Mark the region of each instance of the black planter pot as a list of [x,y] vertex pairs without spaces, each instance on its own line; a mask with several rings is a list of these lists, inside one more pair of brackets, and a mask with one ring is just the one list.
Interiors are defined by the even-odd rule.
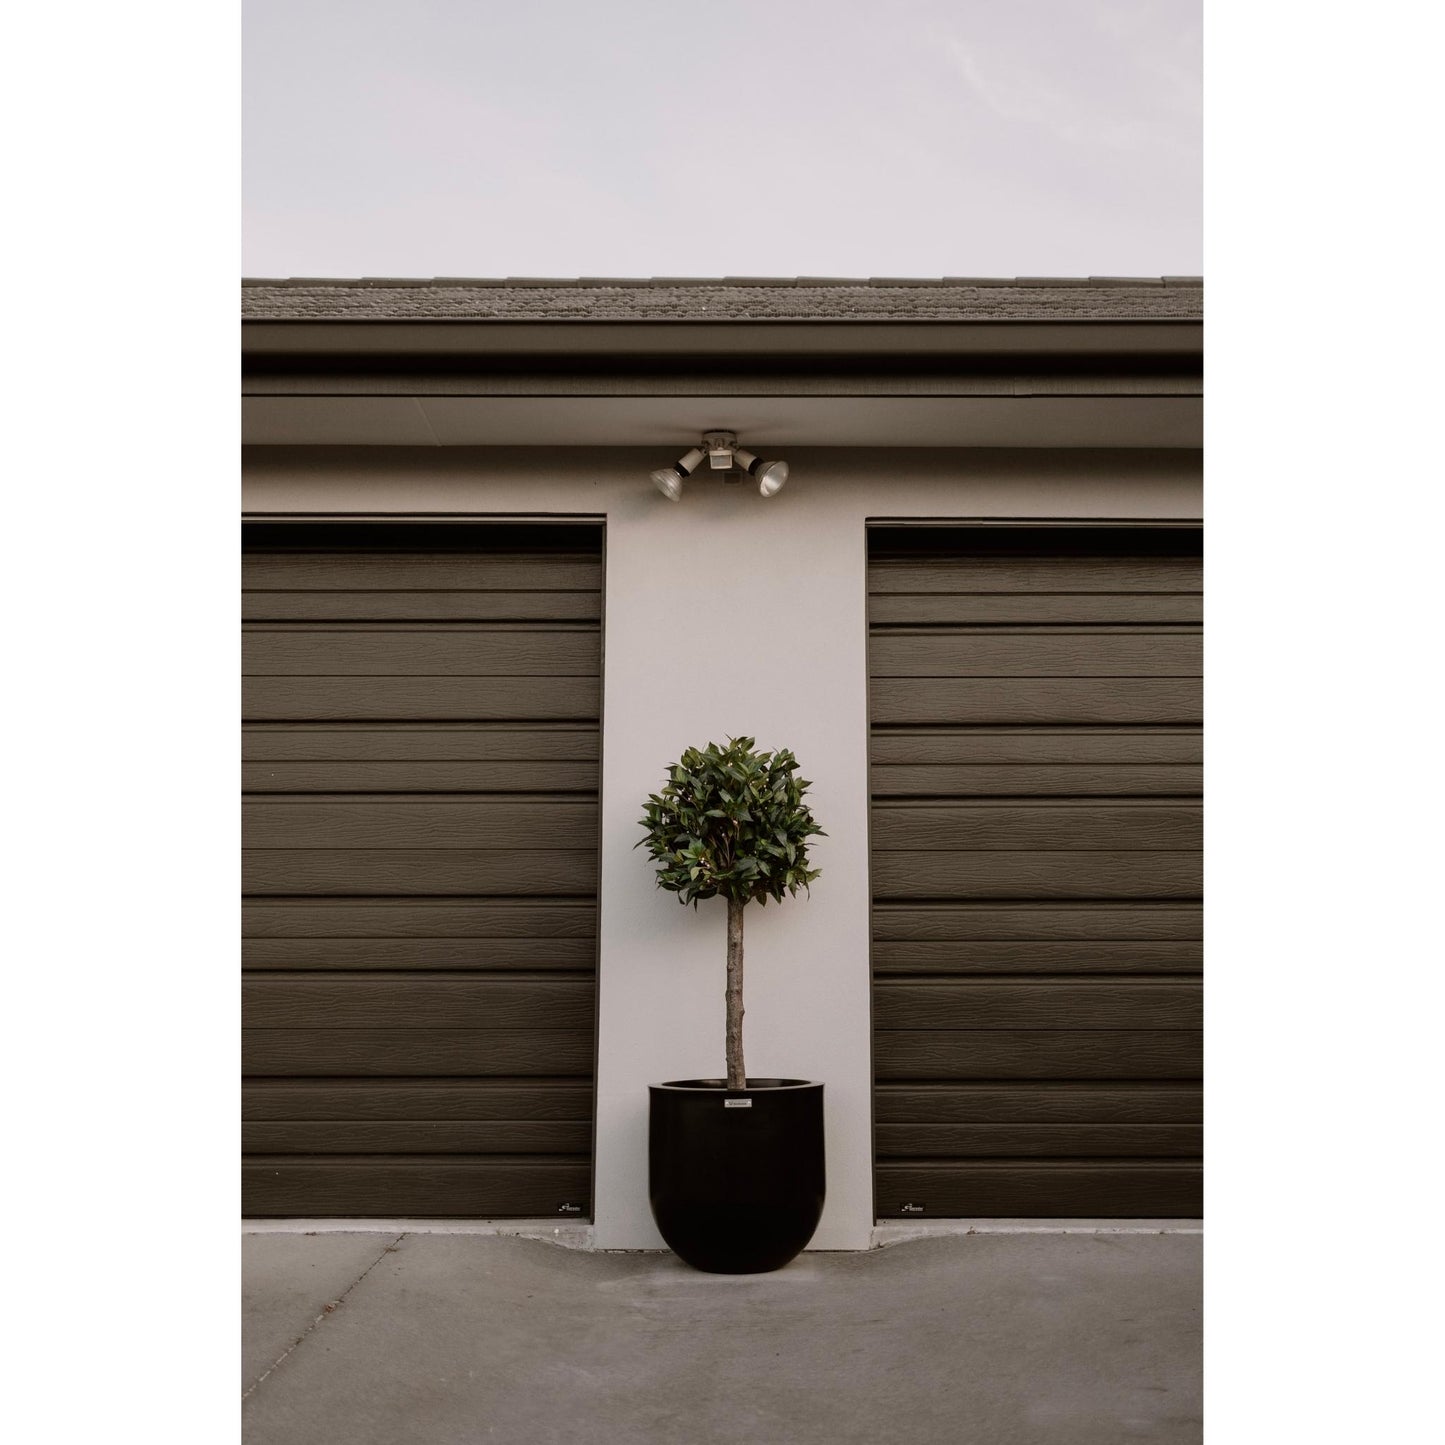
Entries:
[[819,1224],[825,1197],[823,1084],[789,1079],[749,1079],[745,1090],[728,1089],[723,1080],[685,1080],[650,1086],[649,1189],[652,1212],[667,1245],[691,1266],[707,1272],[730,1274],[769,1272],[784,1266],[806,1246]]

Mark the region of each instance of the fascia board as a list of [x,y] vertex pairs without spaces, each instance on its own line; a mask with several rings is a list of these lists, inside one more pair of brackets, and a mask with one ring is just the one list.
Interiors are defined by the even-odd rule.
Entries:
[[282,396],[251,396],[243,399],[243,441],[258,445],[563,446],[676,446],[708,429],[731,429],[763,448],[795,445],[915,447],[1199,447],[1202,437],[1202,399],[1193,396],[1135,397],[607,397],[603,398]]
[[704,357],[835,358],[1065,356],[1196,356],[1202,354],[1202,323],[1181,321],[952,322],[811,322],[707,323],[685,322],[366,322],[250,321],[242,325],[243,358],[255,361],[333,357],[582,357],[632,363],[641,357]]

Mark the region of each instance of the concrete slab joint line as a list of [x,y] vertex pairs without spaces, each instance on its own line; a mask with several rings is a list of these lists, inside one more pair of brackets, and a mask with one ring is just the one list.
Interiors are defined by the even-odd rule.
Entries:
[[307,1327],[243,1393],[243,1402],[250,1397],[325,1319],[345,1303],[347,1298],[385,1257],[396,1250],[405,1238],[402,1232],[389,1242],[369,1265],[341,1293],[336,1300],[328,1302]]

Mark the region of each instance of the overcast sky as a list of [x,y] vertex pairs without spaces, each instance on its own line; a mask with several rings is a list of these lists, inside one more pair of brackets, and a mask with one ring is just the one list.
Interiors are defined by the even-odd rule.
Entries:
[[593,0],[245,0],[245,274],[259,276],[1161,275],[1201,272],[1200,15],[1195,0]]

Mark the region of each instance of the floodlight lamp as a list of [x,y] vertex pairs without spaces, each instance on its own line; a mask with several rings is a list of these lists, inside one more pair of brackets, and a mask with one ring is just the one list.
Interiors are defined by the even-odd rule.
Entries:
[[766,499],[776,495],[788,479],[789,467],[785,461],[765,461],[743,448],[737,448],[734,454],[737,461],[758,484],[760,495]]
[[657,488],[668,500],[676,502],[680,499],[683,479],[691,475],[704,456],[702,449],[694,447],[690,450],[671,467],[656,469],[650,473],[650,479]]

